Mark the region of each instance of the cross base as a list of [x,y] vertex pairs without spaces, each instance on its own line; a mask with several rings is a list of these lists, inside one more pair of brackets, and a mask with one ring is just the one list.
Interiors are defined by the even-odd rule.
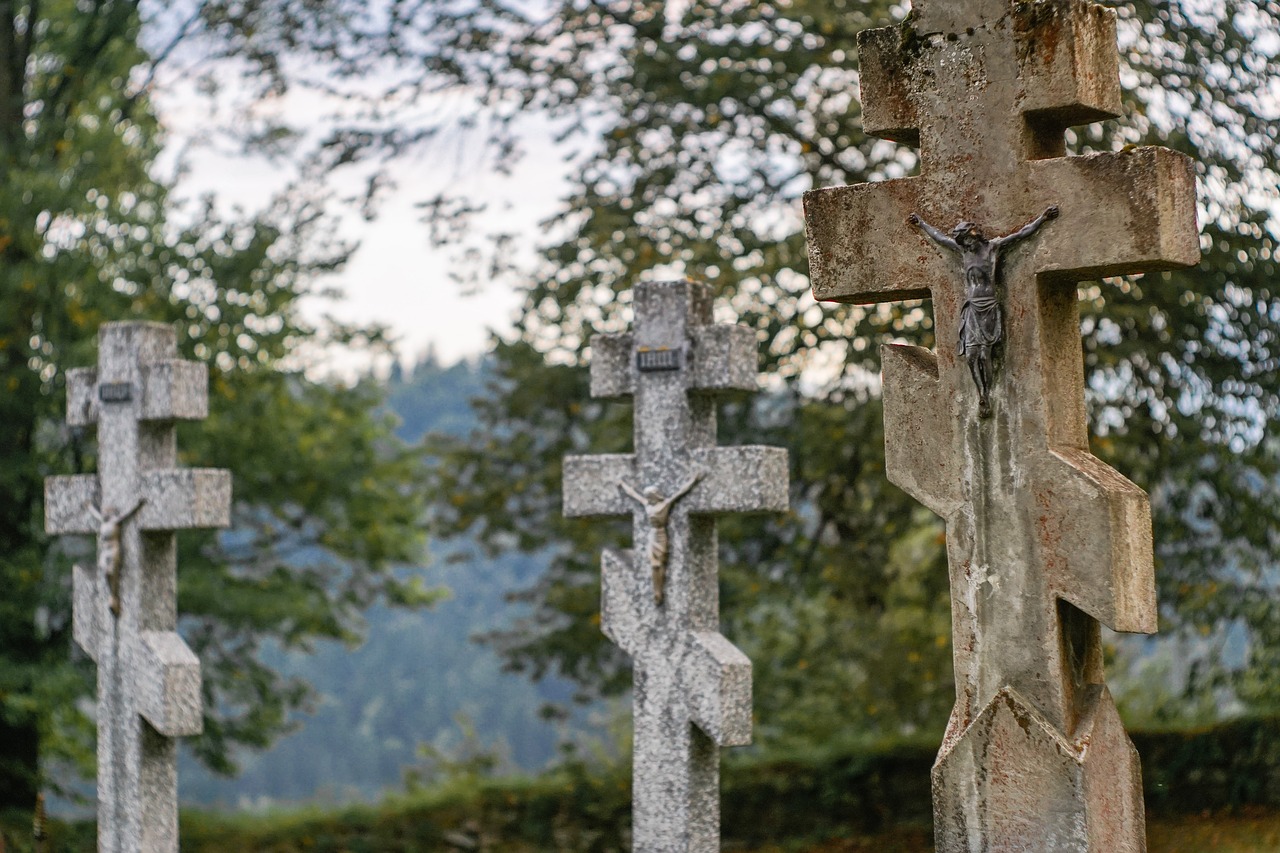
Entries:
[[1108,689],[1094,684],[1085,690],[1081,722],[1068,740],[1012,688],[1003,688],[954,742],[945,743],[932,772],[936,850],[953,853],[1144,853],[1146,846],[1139,756],[1124,730]]

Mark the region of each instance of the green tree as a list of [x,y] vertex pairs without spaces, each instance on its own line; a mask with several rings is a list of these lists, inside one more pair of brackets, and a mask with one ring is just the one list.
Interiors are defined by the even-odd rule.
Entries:
[[[946,577],[940,526],[884,481],[878,343],[893,338],[932,345],[929,305],[817,306],[810,296],[799,196],[807,189],[903,176],[916,166],[913,152],[863,134],[857,95],[857,31],[893,22],[904,10],[888,2],[554,2],[527,15],[502,2],[482,2],[465,25],[487,49],[484,63],[459,39],[455,63],[497,103],[559,115],[580,162],[540,267],[528,286],[520,339],[497,347],[493,401],[481,409],[482,427],[468,440],[441,443],[437,479],[450,494],[464,495],[438,518],[442,534],[475,529],[491,548],[553,549],[552,572],[525,596],[537,606],[532,619],[498,638],[513,664],[537,674],[555,667],[606,692],[622,688],[621,660],[595,629],[599,548],[627,536],[625,529],[565,522],[559,518],[559,459],[567,452],[617,452],[630,434],[623,409],[589,402],[584,373],[591,333],[622,328],[631,284],[646,276],[684,275],[714,284],[720,312],[756,329],[775,394],[753,408],[729,407],[722,418],[721,440],[784,443],[793,453],[793,513],[786,519],[727,525],[721,541],[727,633],[758,658],[756,703],[761,720],[815,741],[854,727],[875,737],[940,725],[952,700]],[[1186,684],[1196,694],[1225,685],[1253,708],[1276,708],[1278,490],[1278,446],[1264,434],[1280,403],[1280,296],[1276,291],[1274,208],[1277,172],[1278,4],[1231,0],[1213,6],[1177,1],[1119,4],[1127,117],[1068,135],[1076,154],[1151,142],[1191,153],[1200,169],[1204,264],[1196,271],[1082,284],[1083,330],[1095,450],[1152,492],[1163,629],[1172,636],[1208,637]],[[1248,660],[1237,669],[1216,664],[1212,645],[1224,643],[1233,626],[1249,632]]]
[[[180,537],[180,605],[183,630],[204,664],[206,728],[194,749],[210,765],[228,771],[236,745],[263,746],[288,726],[289,711],[307,701],[307,687],[281,678],[257,658],[264,641],[302,649],[316,638],[355,638],[363,609],[376,600],[416,606],[434,598],[415,575],[392,568],[419,555],[420,457],[392,439],[393,424],[379,412],[380,392],[368,383],[349,388],[310,380],[302,370],[309,354],[330,343],[365,348],[383,346],[381,331],[311,323],[299,311],[303,298],[323,296],[316,283],[343,263],[352,248],[334,238],[319,195],[291,190],[260,214],[226,220],[213,202],[183,206],[174,200],[155,163],[163,140],[148,90],[160,62],[182,38],[219,33],[196,17],[153,57],[140,48],[146,4],[117,0],[0,2],[0,370],[0,582],[6,589],[0,608],[0,807],[30,808],[40,781],[36,768],[92,763],[91,729],[75,700],[92,692],[92,667],[71,657],[69,563],[84,550],[74,542],[50,543],[43,533],[43,476],[94,469],[92,436],[63,426],[65,369],[95,363],[95,332],[100,322],[141,317],[175,324],[183,356],[209,363],[212,409],[208,421],[183,427],[179,441],[185,463],[231,468],[234,480],[233,530],[223,535],[189,533]],[[201,2],[188,7],[210,16],[226,5]]]

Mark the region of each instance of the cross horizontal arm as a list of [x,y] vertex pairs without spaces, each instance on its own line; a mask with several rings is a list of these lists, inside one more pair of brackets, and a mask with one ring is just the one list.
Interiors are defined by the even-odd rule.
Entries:
[[634,362],[634,335],[629,332],[615,335],[596,335],[591,340],[590,393],[593,398],[620,399],[634,394],[636,369]]
[[758,390],[758,345],[756,332],[747,326],[718,324],[698,328],[693,335],[691,358],[692,370],[690,389],[706,393],[725,392],[753,392]]
[[[1193,166],[1189,158],[1163,148],[1140,148],[1124,152],[1030,161],[1020,165],[1018,175],[1010,175],[1010,185],[1020,185],[1021,210],[1008,211],[1009,222],[981,223],[992,231],[1015,228],[1053,203],[1060,205],[1061,217],[1054,223],[1052,239],[1040,240],[1032,248],[1035,271],[1075,281],[1194,265],[1199,259]],[[905,220],[911,212],[932,218],[944,187],[920,177],[812,191],[804,195],[813,293],[818,300],[866,304],[884,301],[928,297],[934,288],[954,277],[953,262],[920,235],[908,232]],[[903,222],[902,235],[884,235],[884,227]]]
[[[145,364],[140,368],[141,388],[127,387],[128,402],[136,393],[140,398],[139,419],[145,421],[168,420],[199,420],[208,416],[207,391],[208,379],[207,366],[203,363],[177,359],[166,359]],[[77,368],[67,372],[67,423],[72,426],[88,426],[97,422],[102,405],[97,368]]]
[[[694,326],[687,349],[681,349],[679,358],[689,362],[680,366],[689,371],[687,390],[711,394],[721,393],[752,392],[758,390],[758,347],[755,331],[748,327],[735,325]],[[634,334],[629,332],[616,335],[598,335],[592,339],[591,382],[591,395],[596,398],[615,399],[634,395],[639,372],[636,362]]]
[[96,423],[98,415],[98,373],[96,368],[87,367],[68,369],[66,377],[67,401],[67,414],[66,418],[68,425],[73,427],[88,426]]
[[1188,156],[1163,148],[1145,147],[1122,152],[1027,162],[1028,181],[1039,206],[1060,203],[1061,217],[1053,226],[1053,238],[1036,243],[1036,271],[1042,274],[1058,273],[1073,281],[1091,280],[1108,276],[1164,270],[1194,265],[1200,260],[1194,165]]
[[739,746],[751,743],[752,711],[751,662],[741,651],[717,632],[690,632],[684,681],[693,720],[718,746]]
[[[949,279],[954,261],[907,224],[907,217],[915,212],[929,219],[932,211],[922,209],[921,196],[927,185],[922,178],[905,178],[878,183],[814,190],[803,195],[812,286],[815,299],[863,304],[930,297],[931,288]],[[901,234],[884,233],[900,224]],[[937,226],[948,227],[948,223],[934,222]]]
[[230,525],[231,485],[231,472],[221,469],[175,469],[169,470],[143,472],[143,495],[147,501],[139,512],[140,529],[151,531],[203,528],[224,528]]
[[141,633],[136,663],[138,667],[135,685],[141,715],[162,735],[175,737],[199,734],[202,730],[202,708],[200,663],[196,656],[177,633],[170,631],[145,631]]
[[208,414],[208,372],[205,363],[176,359],[150,363],[142,367],[143,390],[141,420],[167,420],[171,419],[194,420],[205,419]]
[[109,594],[106,580],[97,571],[74,564],[73,569],[73,640],[96,664],[99,660],[99,652],[107,637],[107,624],[110,617],[108,608]]
[[789,490],[788,455],[786,449],[766,446],[733,446],[696,449],[691,453],[693,464],[708,472],[685,500],[688,511],[692,514],[784,512],[789,508]]
[[565,456],[563,463],[563,516],[571,518],[630,516],[635,508],[634,501],[619,490],[618,482],[624,480],[634,485],[634,454],[598,454],[585,456]]
[[[690,452],[689,473],[700,470],[704,475],[679,504],[692,514],[746,513],[784,511],[789,507],[787,451],[781,448],[757,446],[698,448]],[[563,471],[563,512],[566,517],[607,517],[631,515],[636,509],[636,502],[618,488],[618,481],[627,481],[634,488],[643,488],[652,484],[635,482],[633,454],[565,456]]]
[[[146,500],[136,515],[141,530],[150,531],[227,527],[230,522],[231,477],[228,471],[220,469],[174,469],[142,472],[139,496]],[[45,483],[45,527],[48,534],[94,534],[99,528],[86,507],[99,505],[99,487],[97,474],[47,477]]]

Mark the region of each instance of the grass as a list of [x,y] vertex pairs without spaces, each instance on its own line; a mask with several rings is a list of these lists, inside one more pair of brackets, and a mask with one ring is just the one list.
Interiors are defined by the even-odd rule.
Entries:
[[[1153,817],[1148,820],[1148,853],[1273,853],[1280,850],[1280,812],[1256,809],[1247,809],[1237,813],[1210,814],[1170,817]],[[743,850],[739,853],[930,853],[934,849],[930,829],[918,827],[901,827],[887,832],[802,845],[774,845]]]
[[[413,853],[419,851],[498,853],[607,853],[629,849],[630,770],[625,762],[597,766],[570,760],[536,777],[488,777],[477,768],[463,767],[439,784],[390,797],[380,804],[333,809],[313,807],[256,814],[183,813],[181,827],[182,853]],[[935,748],[929,743],[900,743],[872,749],[856,744],[827,744],[821,749],[726,763],[722,781],[724,853],[913,853],[931,850],[929,772]],[[1143,762],[1150,853],[1275,853],[1280,844],[1280,717],[1236,721],[1205,729],[1134,733]],[[50,841],[36,853],[76,853],[94,848],[94,826],[50,821]],[[0,852],[33,852],[30,812],[0,815]]]
[[1152,822],[1148,827],[1149,853],[1254,853],[1280,850],[1280,812],[1246,809],[1237,814],[1185,816]]
[[[238,853],[400,853],[475,850],[484,853],[534,853],[573,850],[613,851],[616,846],[540,845],[512,841],[486,832],[464,820],[459,831],[444,836],[457,844],[427,839],[407,828],[414,823],[414,814],[393,814],[384,809],[342,810],[328,813],[317,809],[259,816],[194,814],[184,816],[183,851],[234,850]],[[1249,808],[1225,813],[1154,817],[1148,820],[1149,853],[1272,853],[1280,849],[1280,811]],[[729,843],[724,846],[725,853],[927,853],[933,850],[931,832],[928,827],[904,826],[878,833],[815,841],[746,847]],[[92,850],[92,828],[87,824],[67,826],[51,821],[49,852]],[[16,816],[0,824],[8,853],[32,852],[29,822],[16,820]],[[423,824],[432,823],[423,815]]]

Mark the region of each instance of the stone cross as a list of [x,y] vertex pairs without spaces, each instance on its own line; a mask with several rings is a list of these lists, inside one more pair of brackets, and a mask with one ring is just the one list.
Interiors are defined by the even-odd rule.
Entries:
[[[890,345],[882,350],[887,469],[890,479],[947,521],[957,699],[933,773],[935,833],[938,851],[1136,851],[1145,849],[1139,762],[1104,683],[1099,621],[1118,631],[1152,633],[1157,622],[1149,506],[1144,492],[1089,453],[1076,282],[1195,264],[1199,257],[1193,166],[1187,157],[1159,148],[1066,157],[1066,128],[1117,116],[1121,110],[1114,12],[1083,0],[918,0],[903,26],[863,32],[859,39],[864,122],[867,132],[919,147],[919,176],[810,192],[804,198],[813,289],[816,299],[863,304],[931,297],[936,350]],[[922,220],[949,229],[966,220],[991,237],[1014,233],[1057,205],[1061,217],[1041,222],[1038,234],[1007,248],[995,279],[1003,334],[990,394],[991,417],[979,417],[979,395],[959,347],[967,262],[912,227]]]
[[207,373],[205,365],[177,359],[175,329],[161,324],[128,322],[105,324],[99,332],[99,367],[70,370],[68,374],[68,423],[73,426],[98,425],[98,474],[47,477],[45,527],[49,534],[98,534],[98,566],[73,568],[73,637],[97,665],[98,850],[108,853],[174,853],[178,850],[176,737],[200,733],[202,726],[200,661],[176,632],[176,530],[228,526],[231,487],[229,471],[178,468],[174,421],[207,416]]
[[[564,515],[571,517],[632,516],[634,551],[605,551],[602,560],[602,631],[634,661],[633,849],[640,853],[702,853],[719,850],[719,747],[748,744],[751,736],[751,662],[719,633],[716,514],[786,510],[789,503],[786,449],[756,446],[716,447],[716,396],[731,392],[749,392],[757,389],[755,332],[742,326],[711,325],[712,295],[708,286],[686,282],[640,283],[634,290],[634,331],[592,339],[591,395],[600,398],[634,397],[634,454],[571,456],[564,460]],[[673,499],[658,527],[652,519],[653,505]],[[658,578],[654,541],[662,545],[665,578]],[[642,490],[652,503],[636,500]]]

